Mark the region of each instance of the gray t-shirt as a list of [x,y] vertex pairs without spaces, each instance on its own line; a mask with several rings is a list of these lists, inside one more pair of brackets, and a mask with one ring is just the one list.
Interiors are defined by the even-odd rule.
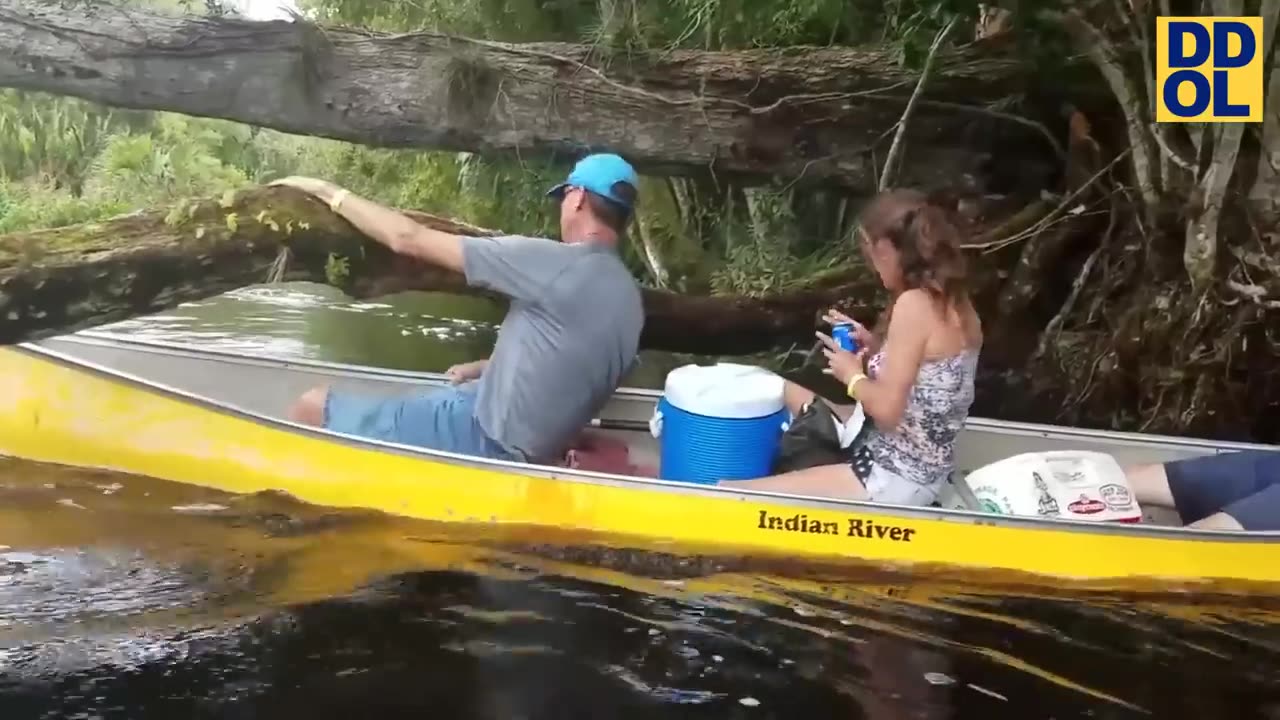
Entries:
[[589,243],[566,244],[546,239],[517,236],[463,238],[464,274],[469,285],[493,290],[511,298],[510,308],[502,324],[490,362],[479,381],[476,414],[480,426],[493,440],[533,461],[555,460],[608,400],[635,359],[644,318],[639,287],[614,250]]

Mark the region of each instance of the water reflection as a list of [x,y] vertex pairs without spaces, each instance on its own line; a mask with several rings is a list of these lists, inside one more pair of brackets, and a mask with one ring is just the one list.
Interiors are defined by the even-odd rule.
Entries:
[[1279,702],[1280,600],[1174,596],[1095,597],[1060,589],[1042,596],[991,592],[872,571],[781,569],[741,558],[691,560],[623,549],[581,550],[549,538],[487,537],[484,528],[454,528],[367,513],[335,513],[270,494],[236,497],[164,482],[7,462],[0,465],[0,536],[8,547],[0,555],[0,718],[348,718],[363,713],[380,718],[742,717],[997,718],[1261,717]]
[[373,302],[352,301],[330,286],[304,283],[255,286],[199,302],[183,304],[172,311],[134,319],[104,327],[103,331],[133,338],[195,344],[213,349],[406,369],[442,370],[453,364],[485,355],[491,347],[504,308],[486,299],[435,293],[408,293]]
[[[452,365],[484,357],[490,352],[505,308],[490,299],[441,293],[407,293],[371,301],[353,301],[331,286],[306,283],[253,286],[200,302],[183,304],[174,310],[96,328],[101,332],[126,338],[194,344],[205,348],[283,358],[300,358],[408,370],[442,372]],[[636,387],[658,387],[669,370],[689,360],[659,352],[645,352],[625,383]]]

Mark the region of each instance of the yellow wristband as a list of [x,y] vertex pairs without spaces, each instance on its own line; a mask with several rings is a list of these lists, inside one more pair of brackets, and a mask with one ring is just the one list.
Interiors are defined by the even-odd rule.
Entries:
[[329,204],[330,209],[334,212],[338,212],[342,203],[350,193],[347,189],[341,189],[334,195]]
[[850,380],[846,388],[847,395],[852,398],[856,399],[855,386],[860,380],[868,379],[864,373],[856,373]]

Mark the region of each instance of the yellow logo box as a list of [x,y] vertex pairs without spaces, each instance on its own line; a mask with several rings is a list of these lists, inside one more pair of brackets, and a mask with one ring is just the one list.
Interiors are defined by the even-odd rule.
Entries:
[[1263,22],[1261,17],[1158,17],[1156,29],[1156,122],[1260,122],[1263,117],[1263,72],[1266,50],[1263,46]]

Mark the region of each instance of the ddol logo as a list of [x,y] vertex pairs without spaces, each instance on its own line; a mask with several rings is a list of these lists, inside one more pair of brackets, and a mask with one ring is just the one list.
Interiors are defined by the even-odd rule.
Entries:
[[1156,122],[1260,122],[1263,115],[1263,67],[1266,50],[1262,45],[1263,30],[1261,17],[1158,17],[1156,48]]

